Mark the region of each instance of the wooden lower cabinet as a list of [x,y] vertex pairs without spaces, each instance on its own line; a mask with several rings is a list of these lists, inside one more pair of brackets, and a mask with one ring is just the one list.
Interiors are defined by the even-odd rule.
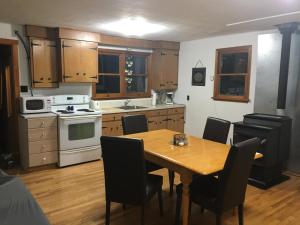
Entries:
[[21,116],[19,118],[19,128],[20,148],[21,164],[24,169],[27,169],[32,167],[53,164],[58,162],[58,149],[57,126],[57,120],[56,116],[50,117],[42,117],[32,118],[28,119]]
[[102,135],[109,136],[118,136],[123,135],[123,131],[121,119],[122,115],[132,115],[145,114],[148,120],[148,127],[149,131],[163,129],[168,129],[179,132],[184,133],[184,107],[180,108],[162,109],[157,110],[145,111],[141,111],[129,113],[125,113],[121,114],[120,113],[114,114],[107,114],[103,115],[102,120]]
[[158,116],[154,117],[149,117],[148,120],[148,127],[149,131],[163,129],[167,129],[167,118],[168,120],[167,116]]

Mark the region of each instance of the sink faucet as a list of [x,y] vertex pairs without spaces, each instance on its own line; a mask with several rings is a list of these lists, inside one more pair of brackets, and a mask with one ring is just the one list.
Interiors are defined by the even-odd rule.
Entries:
[[128,99],[126,101],[125,99],[124,105],[127,106],[128,106],[131,101],[132,100]]

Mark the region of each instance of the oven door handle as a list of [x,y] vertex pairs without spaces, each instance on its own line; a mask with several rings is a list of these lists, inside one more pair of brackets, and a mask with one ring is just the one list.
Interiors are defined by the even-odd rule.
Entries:
[[60,154],[70,154],[84,152],[91,151],[95,150],[100,149],[100,146],[95,146],[97,147],[87,147],[83,149],[77,150],[66,150],[60,151]]
[[89,119],[94,118],[96,119],[101,118],[101,115],[89,115],[85,116],[72,116],[64,117],[60,117],[60,119],[67,120],[82,119]]

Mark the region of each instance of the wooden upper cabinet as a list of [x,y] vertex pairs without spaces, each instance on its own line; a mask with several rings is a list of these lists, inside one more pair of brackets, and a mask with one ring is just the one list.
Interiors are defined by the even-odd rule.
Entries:
[[80,62],[81,68],[81,73],[83,77],[81,78],[86,82],[98,82],[98,44],[93,42],[89,42],[81,41],[81,55],[80,53],[81,60],[81,64]]
[[81,82],[80,69],[80,41],[72,40],[63,40],[62,43],[62,68],[63,66],[62,75],[62,81],[67,82]]
[[165,55],[163,56],[164,60],[163,59],[164,65],[163,63],[166,79],[166,81],[167,89],[171,89],[172,90],[177,89],[178,83],[178,58],[179,54],[178,51],[170,50],[164,50],[163,53],[167,55]]
[[54,88],[58,87],[58,78],[57,65],[57,61],[56,42],[48,40],[31,38],[30,41],[31,45],[31,61],[32,79],[32,83],[34,88]]
[[62,40],[61,45],[61,50],[62,54],[61,57],[62,63],[61,61],[62,67],[62,82],[74,82],[78,83],[78,82],[82,83],[87,82],[98,82],[98,49],[97,51],[98,44],[93,42],[80,41],[76,40]]
[[152,56],[153,58],[152,68],[153,76],[153,89],[158,90],[173,90],[177,89],[178,83],[178,51],[176,50],[168,50],[160,49],[154,51]]

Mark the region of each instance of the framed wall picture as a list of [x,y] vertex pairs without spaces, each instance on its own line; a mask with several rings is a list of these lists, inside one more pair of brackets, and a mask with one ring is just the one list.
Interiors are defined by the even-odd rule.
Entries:
[[206,69],[205,67],[201,67],[199,68],[192,68],[192,86],[205,86],[206,74]]

